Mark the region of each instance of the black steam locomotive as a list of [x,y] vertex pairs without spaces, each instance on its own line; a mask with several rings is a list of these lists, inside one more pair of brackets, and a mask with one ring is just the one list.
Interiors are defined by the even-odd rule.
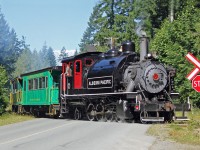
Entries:
[[175,109],[181,108],[177,105],[173,104],[172,98],[179,94],[174,92],[174,83],[175,69],[169,67],[167,68],[148,53],[148,39],[145,37],[141,37],[140,42],[140,55],[135,52],[135,44],[132,42],[124,42],[121,47],[121,50],[111,49],[104,53],[98,52],[88,52],[62,60],[62,71],[60,87],[60,112],[61,116],[70,116],[76,119],[80,119],[86,117],[90,120],[125,120],[129,121],[134,120],[138,120],[142,122],[153,121],[172,121],[175,117]]

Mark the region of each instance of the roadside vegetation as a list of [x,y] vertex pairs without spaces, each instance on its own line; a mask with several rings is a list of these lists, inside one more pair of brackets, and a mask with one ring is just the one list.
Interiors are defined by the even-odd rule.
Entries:
[[155,124],[151,126],[147,132],[150,135],[156,136],[158,139],[163,140],[169,139],[180,143],[196,145],[200,145],[200,109],[194,109],[194,110],[188,113],[188,118],[189,116],[190,121],[184,122],[176,122],[168,124]]
[[20,115],[13,113],[7,113],[9,112],[5,113],[4,114],[0,116],[0,126],[2,126],[15,123],[29,120],[34,119],[34,117],[32,116],[24,115]]

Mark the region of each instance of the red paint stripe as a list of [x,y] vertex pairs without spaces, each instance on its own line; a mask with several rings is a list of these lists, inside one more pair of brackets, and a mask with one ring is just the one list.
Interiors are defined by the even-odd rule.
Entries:
[[[196,68],[195,68],[185,77],[187,78],[194,72]],[[190,80],[192,80],[199,72],[199,71],[195,74],[194,74]]]
[[63,76],[62,75],[63,82],[63,91],[66,91],[66,78],[64,73],[62,74]]
[[195,56],[190,53],[189,52],[186,56],[186,59],[189,61],[198,68],[200,69],[190,58],[189,59],[187,55],[189,55],[199,63],[200,63],[200,62]]

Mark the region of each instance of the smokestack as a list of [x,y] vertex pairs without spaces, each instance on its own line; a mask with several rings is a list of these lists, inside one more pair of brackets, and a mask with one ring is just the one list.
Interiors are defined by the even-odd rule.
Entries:
[[144,36],[143,36],[141,37],[140,38],[140,61],[144,60],[145,58],[146,55],[147,57],[149,47],[147,46],[149,46],[149,42],[148,37]]
[[143,30],[144,21],[144,17],[142,20],[142,18],[140,19],[135,19],[134,21],[137,23],[136,28],[136,33],[140,38],[140,61],[144,60],[148,53],[148,41],[150,40],[148,40],[146,32]]

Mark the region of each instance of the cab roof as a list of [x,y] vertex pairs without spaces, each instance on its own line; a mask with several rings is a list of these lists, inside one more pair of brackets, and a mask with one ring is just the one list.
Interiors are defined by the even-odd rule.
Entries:
[[78,54],[78,55],[65,58],[61,61],[61,63],[66,62],[73,61],[74,60],[83,58],[87,56],[87,57],[90,56],[97,56],[103,52],[86,52],[84,53]]

